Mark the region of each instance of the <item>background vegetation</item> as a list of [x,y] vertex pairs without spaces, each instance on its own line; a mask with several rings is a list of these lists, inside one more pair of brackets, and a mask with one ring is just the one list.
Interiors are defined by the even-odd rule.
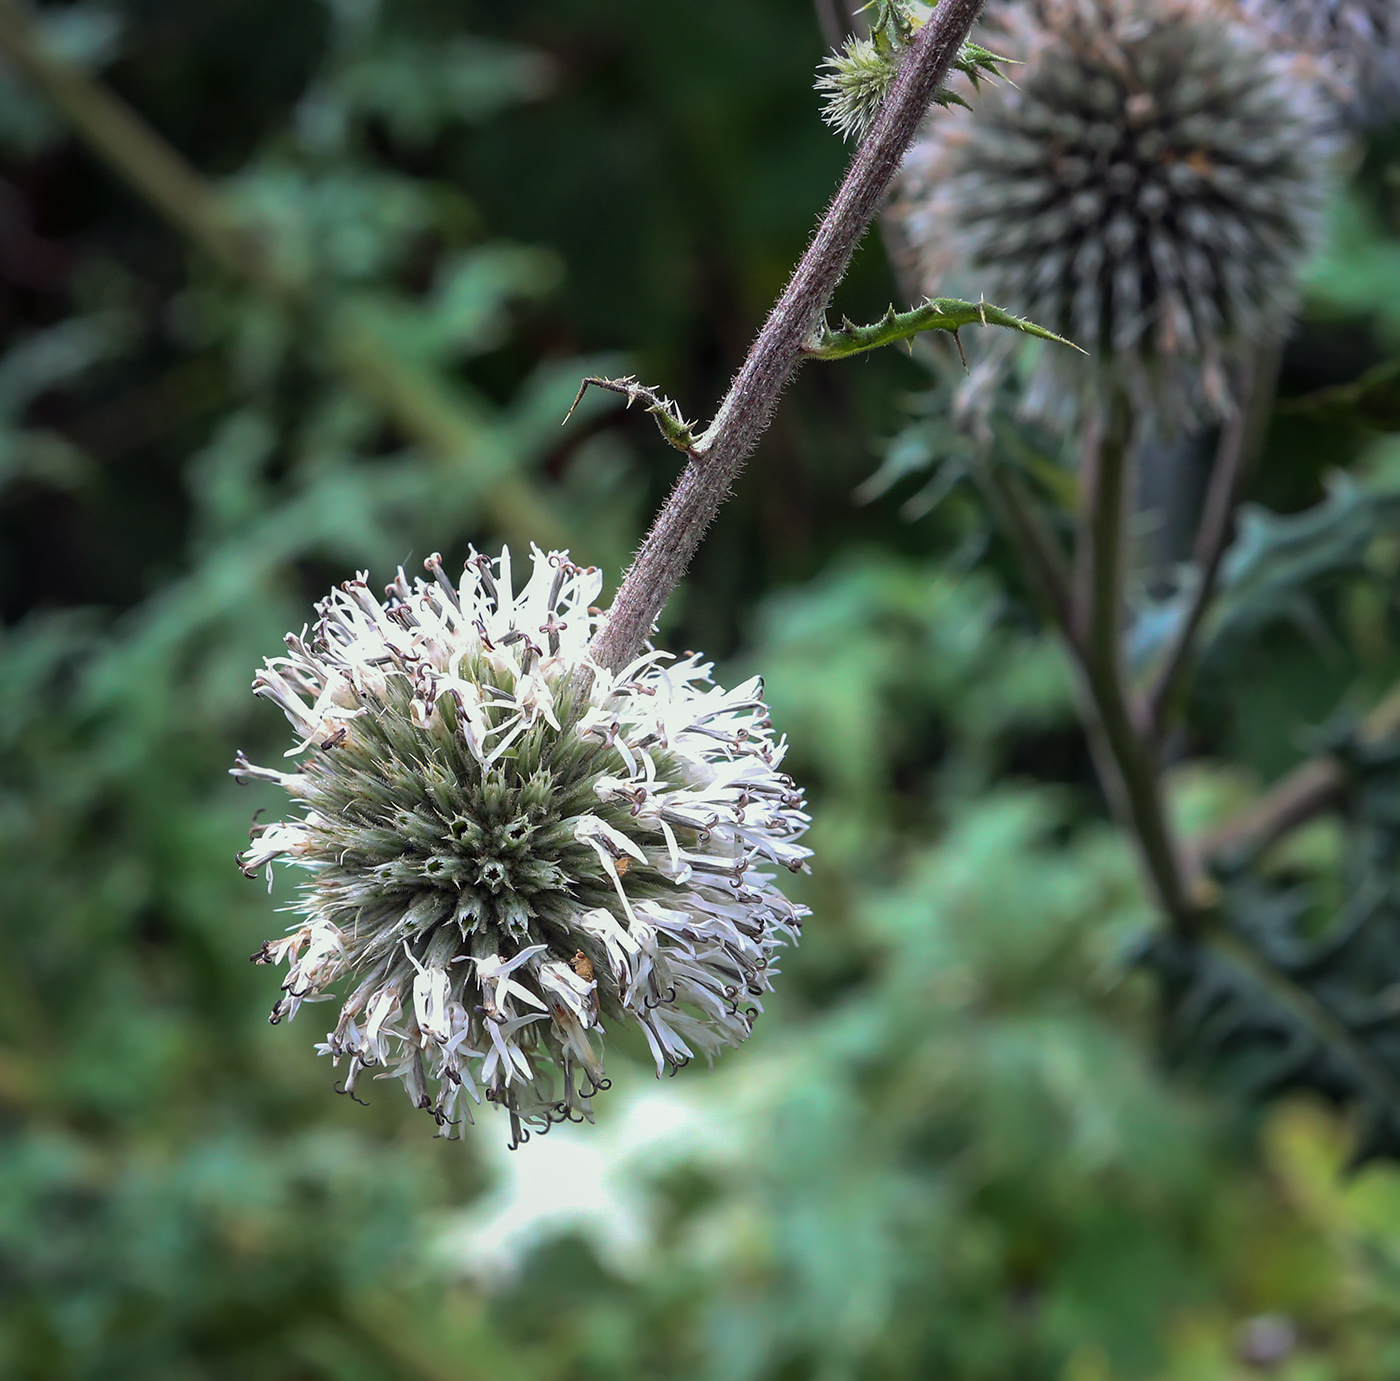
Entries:
[[[437,1143],[392,1088],[363,1110],[333,1096],[314,1018],[269,1030],[274,982],[246,959],[280,921],[231,860],[264,793],[225,776],[237,747],[269,761],[285,727],[246,690],[251,671],[333,580],[503,539],[558,541],[616,573],[676,468],[646,421],[596,399],[558,426],[583,373],[634,369],[700,414],[719,396],[845,162],[810,89],[821,37],[806,0],[491,6],[434,0],[129,0],[43,10],[47,49],[97,74],[199,172],[163,210],[105,165],[16,70],[0,69],[0,1099],[0,1373],[17,1378],[243,1379],[894,1378],[1006,1381],[1276,1377],[1376,1381],[1400,1374],[1400,1171],[1383,1163],[1343,1176],[1358,1128],[1307,1099],[1253,1109],[1161,1061],[1152,985],[1134,964],[1151,918],[1128,845],[1107,823],[1072,711],[1070,677],[972,496],[958,490],[931,512],[908,475],[864,505],[853,498],[895,436],[885,475],[917,471],[939,440],[921,412],[929,375],[893,350],[801,377],[670,613],[665,639],[762,672],[815,810],[813,921],[750,1045],[657,1091],[643,1068],[621,1078],[597,1129],[561,1129],[507,1161],[492,1119],[464,1144]],[[1190,732],[1191,765],[1174,775],[1174,807],[1190,829],[1238,807],[1312,748],[1317,727],[1396,678],[1396,400],[1387,363],[1400,348],[1397,141],[1379,130],[1356,166],[1284,367],[1283,398],[1250,496],[1303,525],[1260,528]],[[1278,878],[1337,887],[1338,830],[1323,819],[1273,859]],[[895,293],[873,238],[838,305],[873,318]],[[210,233],[206,196],[252,231],[246,254]]]

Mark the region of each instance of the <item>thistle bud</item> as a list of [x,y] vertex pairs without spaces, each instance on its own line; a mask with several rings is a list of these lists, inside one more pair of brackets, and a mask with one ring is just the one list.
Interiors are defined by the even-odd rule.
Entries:
[[[870,131],[894,83],[904,52],[927,19],[928,6],[915,6],[906,0],[876,0],[867,7],[870,37],[852,36],[841,52],[824,58],[815,87],[824,97],[823,119],[846,139],[862,139]],[[960,48],[951,66],[976,88],[984,76],[996,75],[1001,59],[976,43],[966,42]],[[963,96],[946,85],[935,94],[934,103],[941,106],[966,104]]]

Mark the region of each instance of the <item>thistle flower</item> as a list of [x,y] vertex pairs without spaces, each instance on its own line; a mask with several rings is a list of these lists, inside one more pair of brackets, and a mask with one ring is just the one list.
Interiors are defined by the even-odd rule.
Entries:
[[456,585],[434,555],[411,587],[401,569],[381,604],[360,575],[320,602],[315,629],[287,637],[288,655],[267,659],[253,689],[282,708],[297,734],[294,772],[252,766],[241,754],[234,775],[282,784],[300,810],[293,819],[259,828],[239,863],[250,878],[281,860],[307,871],[293,929],[255,954],[256,962],[288,964],[274,1025],[344,982],[338,1019],[319,1050],[347,1068],[341,1091],[353,1094],[363,1070],[402,1080],[412,1102],[449,1127],[483,1097],[509,1111],[514,1145],[559,1120],[591,1119],[590,1099],[604,1087],[603,1023],[634,1021],[647,1039],[659,1075],[745,1039],[771,985],[775,950],[796,936],[805,910],[784,898],[768,872],[772,864],[801,871],[810,852],[798,842],[808,823],[800,790],[780,770],[786,743],[774,739],[757,677],[729,691],[712,683],[710,666],[692,653],[676,661],[652,649],[616,675],[588,661],[602,574],[534,549],[529,580],[515,593],[509,551],[493,561],[474,553]]
[[[841,53],[825,57],[815,87],[825,98],[823,119],[846,139],[863,139],[873,125],[894,82],[903,53],[927,17],[905,0],[876,0],[871,6],[870,37],[850,37]],[[964,43],[952,65],[976,88],[984,75],[996,74],[1001,58],[974,43]],[[941,106],[966,105],[965,99],[950,87],[941,87],[933,102]]]
[[1042,0],[999,7],[994,20],[1007,49],[1025,60],[1015,84],[988,90],[974,114],[959,111],[934,123],[912,152],[903,178],[899,214],[924,290],[984,295],[1076,342],[1094,357],[1090,368],[1067,374],[1068,360],[1046,352],[1034,369],[1023,405],[1029,414],[1068,425],[1086,400],[1083,390],[1125,389],[1163,430],[1181,415],[1229,413],[1231,361],[1284,330],[1294,303],[1297,271],[1317,241],[1331,142],[1315,87],[1291,79],[1290,63],[1210,0]]

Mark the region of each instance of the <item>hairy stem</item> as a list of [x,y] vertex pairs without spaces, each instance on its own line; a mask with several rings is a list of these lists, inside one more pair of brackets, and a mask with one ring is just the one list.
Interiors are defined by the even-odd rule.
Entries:
[[769,316],[713,420],[642,545],[591,648],[596,663],[616,670],[626,665],[642,649],[665,602],[688,567],[696,548],[770,420],[780,395],[875,214],[893,176],[980,11],[983,0],[942,0],[909,48],[875,126],[859,148],[845,178],[787,286]]
[[218,191],[126,103],[83,70],[44,51],[26,15],[10,0],[0,0],[0,50],[34,85],[96,155],[182,235],[227,272],[302,319],[311,322],[335,366],[351,384],[386,411],[406,435],[452,464],[480,463],[484,474],[497,473],[485,483],[481,504],[493,522],[518,542],[564,546],[568,542],[559,520],[518,476],[498,473],[507,459],[487,426],[442,381],[405,363],[366,321],[341,316],[318,319],[304,287],[279,273],[255,238],[233,222]]
[[1276,384],[1280,358],[1279,346],[1272,344],[1261,347],[1249,365],[1239,406],[1223,430],[1212,471],[1193,554],[1197,583],[1157,679],[1148,695],[1149,719],[1154,737],[1160,743],[1189,669],[1199,631],[1213,599],[1220,569],[1234,531],[1234,516],[1240,498],[1243,481],[1259,449]]

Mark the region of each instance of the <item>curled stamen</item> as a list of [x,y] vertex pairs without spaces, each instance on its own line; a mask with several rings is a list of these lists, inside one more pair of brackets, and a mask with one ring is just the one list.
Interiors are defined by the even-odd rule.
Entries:
[[347,1096],[354,1102],[362,1106],[367,1107],[371,1105],[366,1100],[362,1099],[356,1095],[352,1088],[348,1087],[341,1083],[337,1083],[333,1085],[333,1091],[340,1095]]

